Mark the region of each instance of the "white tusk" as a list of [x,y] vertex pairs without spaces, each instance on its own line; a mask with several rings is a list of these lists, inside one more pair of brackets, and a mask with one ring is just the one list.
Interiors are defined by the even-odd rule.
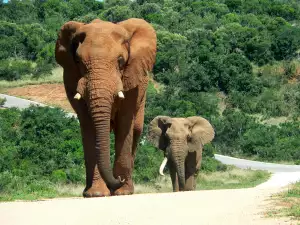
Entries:
[[165,166],[166,166],[168,159],[169,158],[165,157],[161,164],[159,171],[160,175],[164,176],[164,175],[163,171]]
[[124,99],[125,97],[122,91],[119,91],[118,93],[118,97]]
[[78,92],[74,97],[74,99],[80,100],[81,98],[81,96]]

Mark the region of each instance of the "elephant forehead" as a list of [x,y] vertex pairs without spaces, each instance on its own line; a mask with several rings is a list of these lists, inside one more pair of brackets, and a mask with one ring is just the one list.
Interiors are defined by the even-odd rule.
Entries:
[[84,25],[80,30],[80,32],[82,32],[86,33],[87,36],[94,38],[99,37],[99,36],[109,38],[109,37],[115,40],[117,40],[123,38],[127,36],[127,31],[122,27],[118,25],[109,22],[101,21],[103,22],[96,23],[92,23]]
[[175,118],[177,119],[172,119],[171,123],[172,123],[171,127],[169,128],[167,132],[169,135],[180,136],[184,136],[188,134],[188,127],[186,125],[186,120],[182,118]]

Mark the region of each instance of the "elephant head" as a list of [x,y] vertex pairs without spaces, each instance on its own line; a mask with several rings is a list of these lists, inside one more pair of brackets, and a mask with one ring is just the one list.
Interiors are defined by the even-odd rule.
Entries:
[[185,160],[189,152],[202,151],[203,145],[210,142],[214,137],[214,130],[211,124],[205,119],[199,116],[195,116],[186,118],[172,118],[165,116],[157,116],[151,121],[149,125],[148,136],[147,138],[155,147],[164,151],[165,157],[161,165],[160,170],[160,174],[163,175],[163,170],[168,160],[172,160],[176,168],[177,174],[178,175],[179,189],[183,191],[185,184]]
[[[88,24],[72,21],[66,23],[61,27],[56,44],[55,53],[56,60],[64,69],[64,79],[72,80],[76,80],[77,89],[73,88],[73,93],[69,94],[79,101],[84,101],[88,109],[88,112],[93,121],[96,132],[96,146],[97,164],[100,172],[107,185],[112,189],[116,189],[123,185],[120,178],[116,179],[113,175],[110,163],[109,135],[110,131],[110,122],[114,104],[126,97],[126,91],[138,87],[140,83],[147,79],[147,72],[152,70],[155,61],[156,51],[156,35],[155,31],[151,25],[142,19],[133,18],[116,24],[109,22],[97,19]],[[65,81],[65,85],[68,85],[68,81]]]

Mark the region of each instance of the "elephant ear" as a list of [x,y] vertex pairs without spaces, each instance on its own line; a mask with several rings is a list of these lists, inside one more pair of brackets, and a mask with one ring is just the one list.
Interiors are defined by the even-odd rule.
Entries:
[[79,28],[85,24],[82,23],[73,21],[69,21],[62,26],[59,32],[58,37],[56,43],[55,52],[55,56],[57,63],[61,65],[64,69],[69,68],[75,68],[75,65],[74,56],[76,52],[79,43],[73,41],[74,39],[75,34],[79,29]]
[[126,38],[129,43],[129,49],[128,47],[129,54],[129,58],[127,62],[127,66],[125,67],[122,80],[123,80],[123,86],[125,91],[127,91],[134,88],[140,84],[148,81],[148,72],[151,72],[155,63],[157,43],[156,33],[153,27],[149,23],[142,19],[133,18],[117,23],[121,26],[128,32],[128,37]]
[[148,127],[148,133],[147,137],[148,141],[152,144],[157,148],[162,149],[160,150],[165,150],[167,146],[167,141],[165,137],[166,130],[167,130],[171,123],[171,118],[166,116],[157,116],[151,121]]
[[188,117],[187,119],[190,123],[189,127],[190,131],[190,138],[192,143],[194,143],[198,144],[199,142],[203,145],[204,145],[212,141],[215,135],[214,129],[213,128],[209,121],[202,117],[198,116],[194,116],[192,117]]

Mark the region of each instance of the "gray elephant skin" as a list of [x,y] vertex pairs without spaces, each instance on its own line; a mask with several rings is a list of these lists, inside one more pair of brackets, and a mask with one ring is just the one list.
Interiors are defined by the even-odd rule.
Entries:
[[160,174],[163,175],[163,170],[166,165],[168,165],[171,177],[173,189],[174,192],[179,191],[188,191],[195,190],[197,173],[201,166],[203,146],[213,140],[215,133],[213,128],[209,121],[202,117],[198,116],[183,118],[173,118],[166,116],[157,116],[150,122],[148,132],[147,139],[157,148],[163,151],[165,156],[160,168]]

